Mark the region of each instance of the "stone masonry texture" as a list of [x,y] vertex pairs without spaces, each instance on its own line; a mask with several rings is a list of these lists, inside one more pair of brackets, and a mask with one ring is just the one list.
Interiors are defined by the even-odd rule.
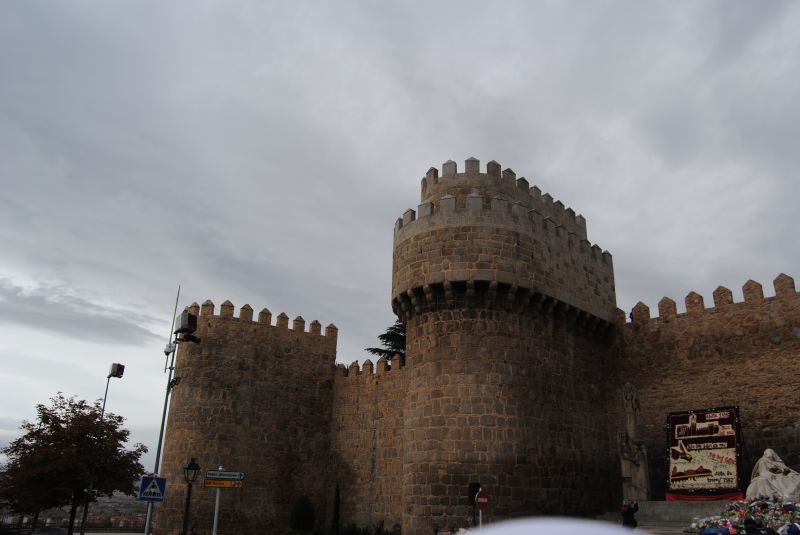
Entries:
[[660,301],[658,317],[651,319],[649,308],[641,303],[633,308],[631,323],[621,323],[619,331],[621,374],[635,384],[640,395],[644,438],[650,451],[650,476],[656,496],[663,496],[666,482],[666,467],[664,459],[666,412],[724,406],[739,406],[745,447],[744,464],[745,481],[749,480],[750,469],[766,448],[773,448],[791,467],[800,468],[800,399],[794,393],[797,387],[796,370],[800,353],[800,298],[790,277],[781,274],[774,281],[775,296],[765,298],[760,284],[749,280],[743,287],[744,302],[733,303],[731,290],[720,286],[714,293],[714,307],[706,308],[702,296],[691,291],[685,299],[687,313],[677,314],[675,302],[667,297]]
[[[474,513],[467,492],[477,482],[492,496],[485,520],[548,514],[586,516],[614,509],[622,495],[617,435],[624,427],[622,388],[627,381],[636,386],[641,407],[641,435],[649,451],[652,499],[663,499],[665,488],[665,424],[667,412],[731,405],[740,406],[745,443],[745,485],[752,465],[766,447],[773,447],[793,468],[800,468],[799,406],[793,369],[800,354],[800,298],[790,277],[780,274],[774,281],[775,297],[765,297],[761,285],[749,280],[743,287],[744,302],[734,302],[731,291],[720,286],[713,294],[714,306],[706,309],[702,295],[690,292],[682,314],[673,300],[664,297],[654,318],[642,302],[627,316],[616,307],[612,255],[588,241],[585,218],[492,160],[481,173],[479,160],[469,158],[461,173],[451,160],[422,178],[420,205],[407,211],[395,222],[391,306],[407,328],[406,359],[336,365],[336,328],[280,314],[274,320],[266,308],[255,318],[249,304],[238,311],[227,300],[216,315],[211,301],[187,307],[198,319],[199,344],[180,343],[176,371],[182,382],[172,392],[162,472],[170,480],[165,503],[156,507],[154,534],[180,534],[186,489],[180,468],[194,456],[205,470],[222,467],[246,473],[244,488],[222,491],[220,534],[284,533],[289,529],[292,506],[302,497],[313,503],[316,532],[333,532],[334,525],[382,526],[414,535],[463,526]],[[202,487],[202,476],[193,489],[191,522],[200,534],[211,533],[215,491]]]

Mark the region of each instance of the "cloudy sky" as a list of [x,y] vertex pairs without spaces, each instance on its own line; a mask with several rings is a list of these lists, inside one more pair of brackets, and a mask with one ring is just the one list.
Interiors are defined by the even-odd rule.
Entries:
[[419,181],[429,167],[473,157],[510,167],[587,218],[590,240],[614,254],[619,307],[627,311],[640,299],[652,307],[666,294],[679,302],[693,289],[707,297],[722,283],[741,301],[741,285],[752,277],[773,296],[771,280],[781,272],[800,277],[796,228],[800,126],[800,3],[732,1],[463,2],[63,1],[10,0],[0,4],[0,394],[0,445],[15,437],[21,420],[34,417],[34,406],[60,391],[89,399],[102,397],[109,363],[126,363],[126,377],[111,384],[107,409],[126,416],[135,439],[155,448],[164,389],[163,357],[177,286],[182,285],[181,306],[210,298],[218,305],[225,300],[339,326],[339,361],[355,361],[393,319],[389,304],[393,222],[405,209],[419,203]]

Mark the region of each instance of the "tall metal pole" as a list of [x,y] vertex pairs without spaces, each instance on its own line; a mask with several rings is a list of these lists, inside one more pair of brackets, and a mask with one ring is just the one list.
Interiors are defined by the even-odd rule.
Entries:
[[188,535],[188,530],[189,514],[192,489],[193,484],[190,482],[188,482],[187,496],[186,498],[184,515],[183,524],[182,535]]
[[[173,386],[172,381],[175,359],[175,354],[177,346],[174,339],[174,326],[181,288],[180,284],[178,287],[168,341],[165,351],[166,355],[169,360],[168,375],[160,429],[153,473],[157,475],[159,470],[168,404],[171,390]],[[149,535],[150,532],[153,508],[153,502],[148,502],[147,514],[146,519],[144,535]]]
[[106,403],[107,397],[110,381],[111,376],[110,374],[107,378],[107,384],[105,390],[101,412],[100,419],[100,425],[102,429],[103,418],[104,420],[104,414]]
[[[107,375],[107,383],[104,394],[100,418],[98,425],[98,440],[101,440],[100,436],[102,433],[102,427],[107,397],[110,381],[112,374]],[[84,535],[88,516],[89,502],[84,503],[84,507],[82,515],[81,526],[79,531],[80,535]],[[92,490],[94,486],[94,481],[90,485],[89,490]]]
[[[212,535],[217,535],[218,531],[219,508],[220,506],[220,488],[216,488],[215,506],[212,533]],[[218,469],[219,471],[223,471],[223,467],[221,464]]]

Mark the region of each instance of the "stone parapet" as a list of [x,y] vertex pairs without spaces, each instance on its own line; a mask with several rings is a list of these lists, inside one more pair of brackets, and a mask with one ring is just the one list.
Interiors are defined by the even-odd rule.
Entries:
[[461,174],[445,174],[440,180],[434,172],[429,172],[430,181],[436,178],[433,190],[427,178],[423,188],[427,199],[415,210],[408,209],[395,225],[392,295],[395,312],[399,313],[404,299],[414,299],[414,293],[427,294],[427,289],[459,283],[494,286],[503,292],[540,294],[610,322],[616,306],[612,255],[586,240],[585,220],[578,226],[572,210],[564,210],[561,203],[546,203],[558,207],[551,217],[531,206],[535,204],[526,184],[519,186],[521,179],[511,178],[513,173],[485,174],[468,172]]
[[554,198],[548,193],[543,193],[537,185],[530,185],[525,177],[517,177],[515,172],[508,168],[501,171],[501,164],[491,160],[486,167],[486,173],[480,173],[480,162],[474,158],[468,158],[465,163],[465,170],[461,173],[457,173],[457,164],[452,161],[445,162],[442,167],[442,175],[434,166],[429,169],[421,184],[421,206],[430,203],[434,204],[443,197],[449,195],[457,197],[459,205],[465,204],[463,198],[478,189],[488,198],[500,197],[511,203],[518,203],[530,210],[535,210],[544,217],[551,219],[568,231],[575,234],[581,239],[587,239],[586,221],[584,217]]
[[249,304],[242,305],[238,317],[234,315],[234,305],[227,300],[221,304],[219,314],[214,315],[215,307],[213,301],[207,300],[201,305],[193,303],[185,309],[198,316],[198,326],[199,330],[212,328],[216,325],[242,330],[246,332],[256,333],[260,336],[271,336],[295,339],[326,345],[335,353],[338,334],[338,330],[334,324],[328,324],[323,334],[320,322],[316,320],[311,321],[306,330],[306,323],[302,316],[297,316],[292,322],[292,328],[289,330],[289,316],[282,312],[277,316],[274,325],[272,321],[272,314],[266,307],[259,312],[257,320],[253,320],[253,310]]

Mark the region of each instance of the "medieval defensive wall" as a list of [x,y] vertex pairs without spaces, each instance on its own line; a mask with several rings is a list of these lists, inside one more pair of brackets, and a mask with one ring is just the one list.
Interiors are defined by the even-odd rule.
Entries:
[[632,382],[637,388],[641,405],[642,436],[650,452],[650,477],[653,497],[663,497],[667,478],[665,463],[665,415],[669,412],[725,406],[739,406],[744,442],[743,472],[746,484],[755,461],[766,448],[772,448],[794,469],[800,468],[800,398],[794,394],[797,388],[797,370],[800,357],[800,296],[791,277],[782,273],[773,280],[773,296],[765,297],[761,283],[749,280],[742,287],[743,302],[734,302],[732,291],[720,285],[713,293],[713,306],[707,307],[701,294],[690,292],[684,299],[684,312],[678,313],[676,301],[666,297],[659,302],[656,316],[652,317],[648,306],[640,302],[632,310],[627,321],[623,312],[618,312],[619,380]]
[[[321,516],[328,500],[330,440],[333,386],[332,364],[335,360],[337,328],[330,324],[323,333],[319,322],[312,321],[307,330],[302,316],[291,321],[285,313],[278,314],[273,325],[271,313],[264,308],[254,321],[252,307],[244,304],[235,317],[233,305],[226,300],[215,315],[213,302],[207,301],[200,306],[192,304],[188,311],[198,315],[197,335],[203,340],[200,344],[181,344],[174,374],[182,380],[172,391],[162,473],[173,484],[156,516],[154,533],[180,533],[184,503],[183,466],[188,460],[187,455],[195,457],[204,470],[222,468],[246,472],[245,488],[226,492],[221,521],[227,533],[262,533],[265,526],[288,526],[288,513],[296,496],[307,496],[318,508]],[[202,482],[195,487],[192,511],[193,522],[203,534],[213,522],[213,489],[203,489]]]
[[[641,303],[627,317],[616,305],[612,255],[588,241],[586,219],[510,170],[469,158],[461,172],[452,160],[422,178],[421,202],[395,222],[391,306],[407,327],[405,366],[396,359],[336,364],[336,328],[280,314],[276,319],[265,309],[255,319],[249,304],[237,311],[227,300],[216,314],[212,302],[187,307],[198,316],[199,344],[180,344],[176,373],[182,380],[172,393],[163,466],[169,481],[182,481],[181,467],[192,456],[206,469],[219,467],[246,472],[245,487],[225,493],[220,533],[279,533],[288,529],[290,513],[298,499],[307,498],[313,505],[316,531],[349,524],[395,527],[408,534],[429,533],[435,528],[464,526],[473,511],[467,495],[471,483],[479,483],[493,497],[487,520],[542,514],[592,515],[615,508],[622,494],[617,434],[626,427],[621,388],[631,382],[639,392],[641,435],[649,452],[652,499],[664,498],[664,425],[666,412],[725,405],[740,406],[749,462],[766,446],[775,448],[794,468],[800,463],[800,442],[795,425],[800,408],[792,395],[794,363],[800,355],[800,301],[791,278],[781,274],[775,281],[775,297],[765,297],[757,282],[744,285],[744,302],[734,302],[731,292],[719,287],[709,309],[694,291],[686,298],[686,311],[678,313],[675,301],[663,299],[656,317]],[[179,533],[185,489],[179,482],[171,487],[164,505],[157,508],[154,534]],[[191,515],[199,533],[210,533],[214,491],[195,486]]]

